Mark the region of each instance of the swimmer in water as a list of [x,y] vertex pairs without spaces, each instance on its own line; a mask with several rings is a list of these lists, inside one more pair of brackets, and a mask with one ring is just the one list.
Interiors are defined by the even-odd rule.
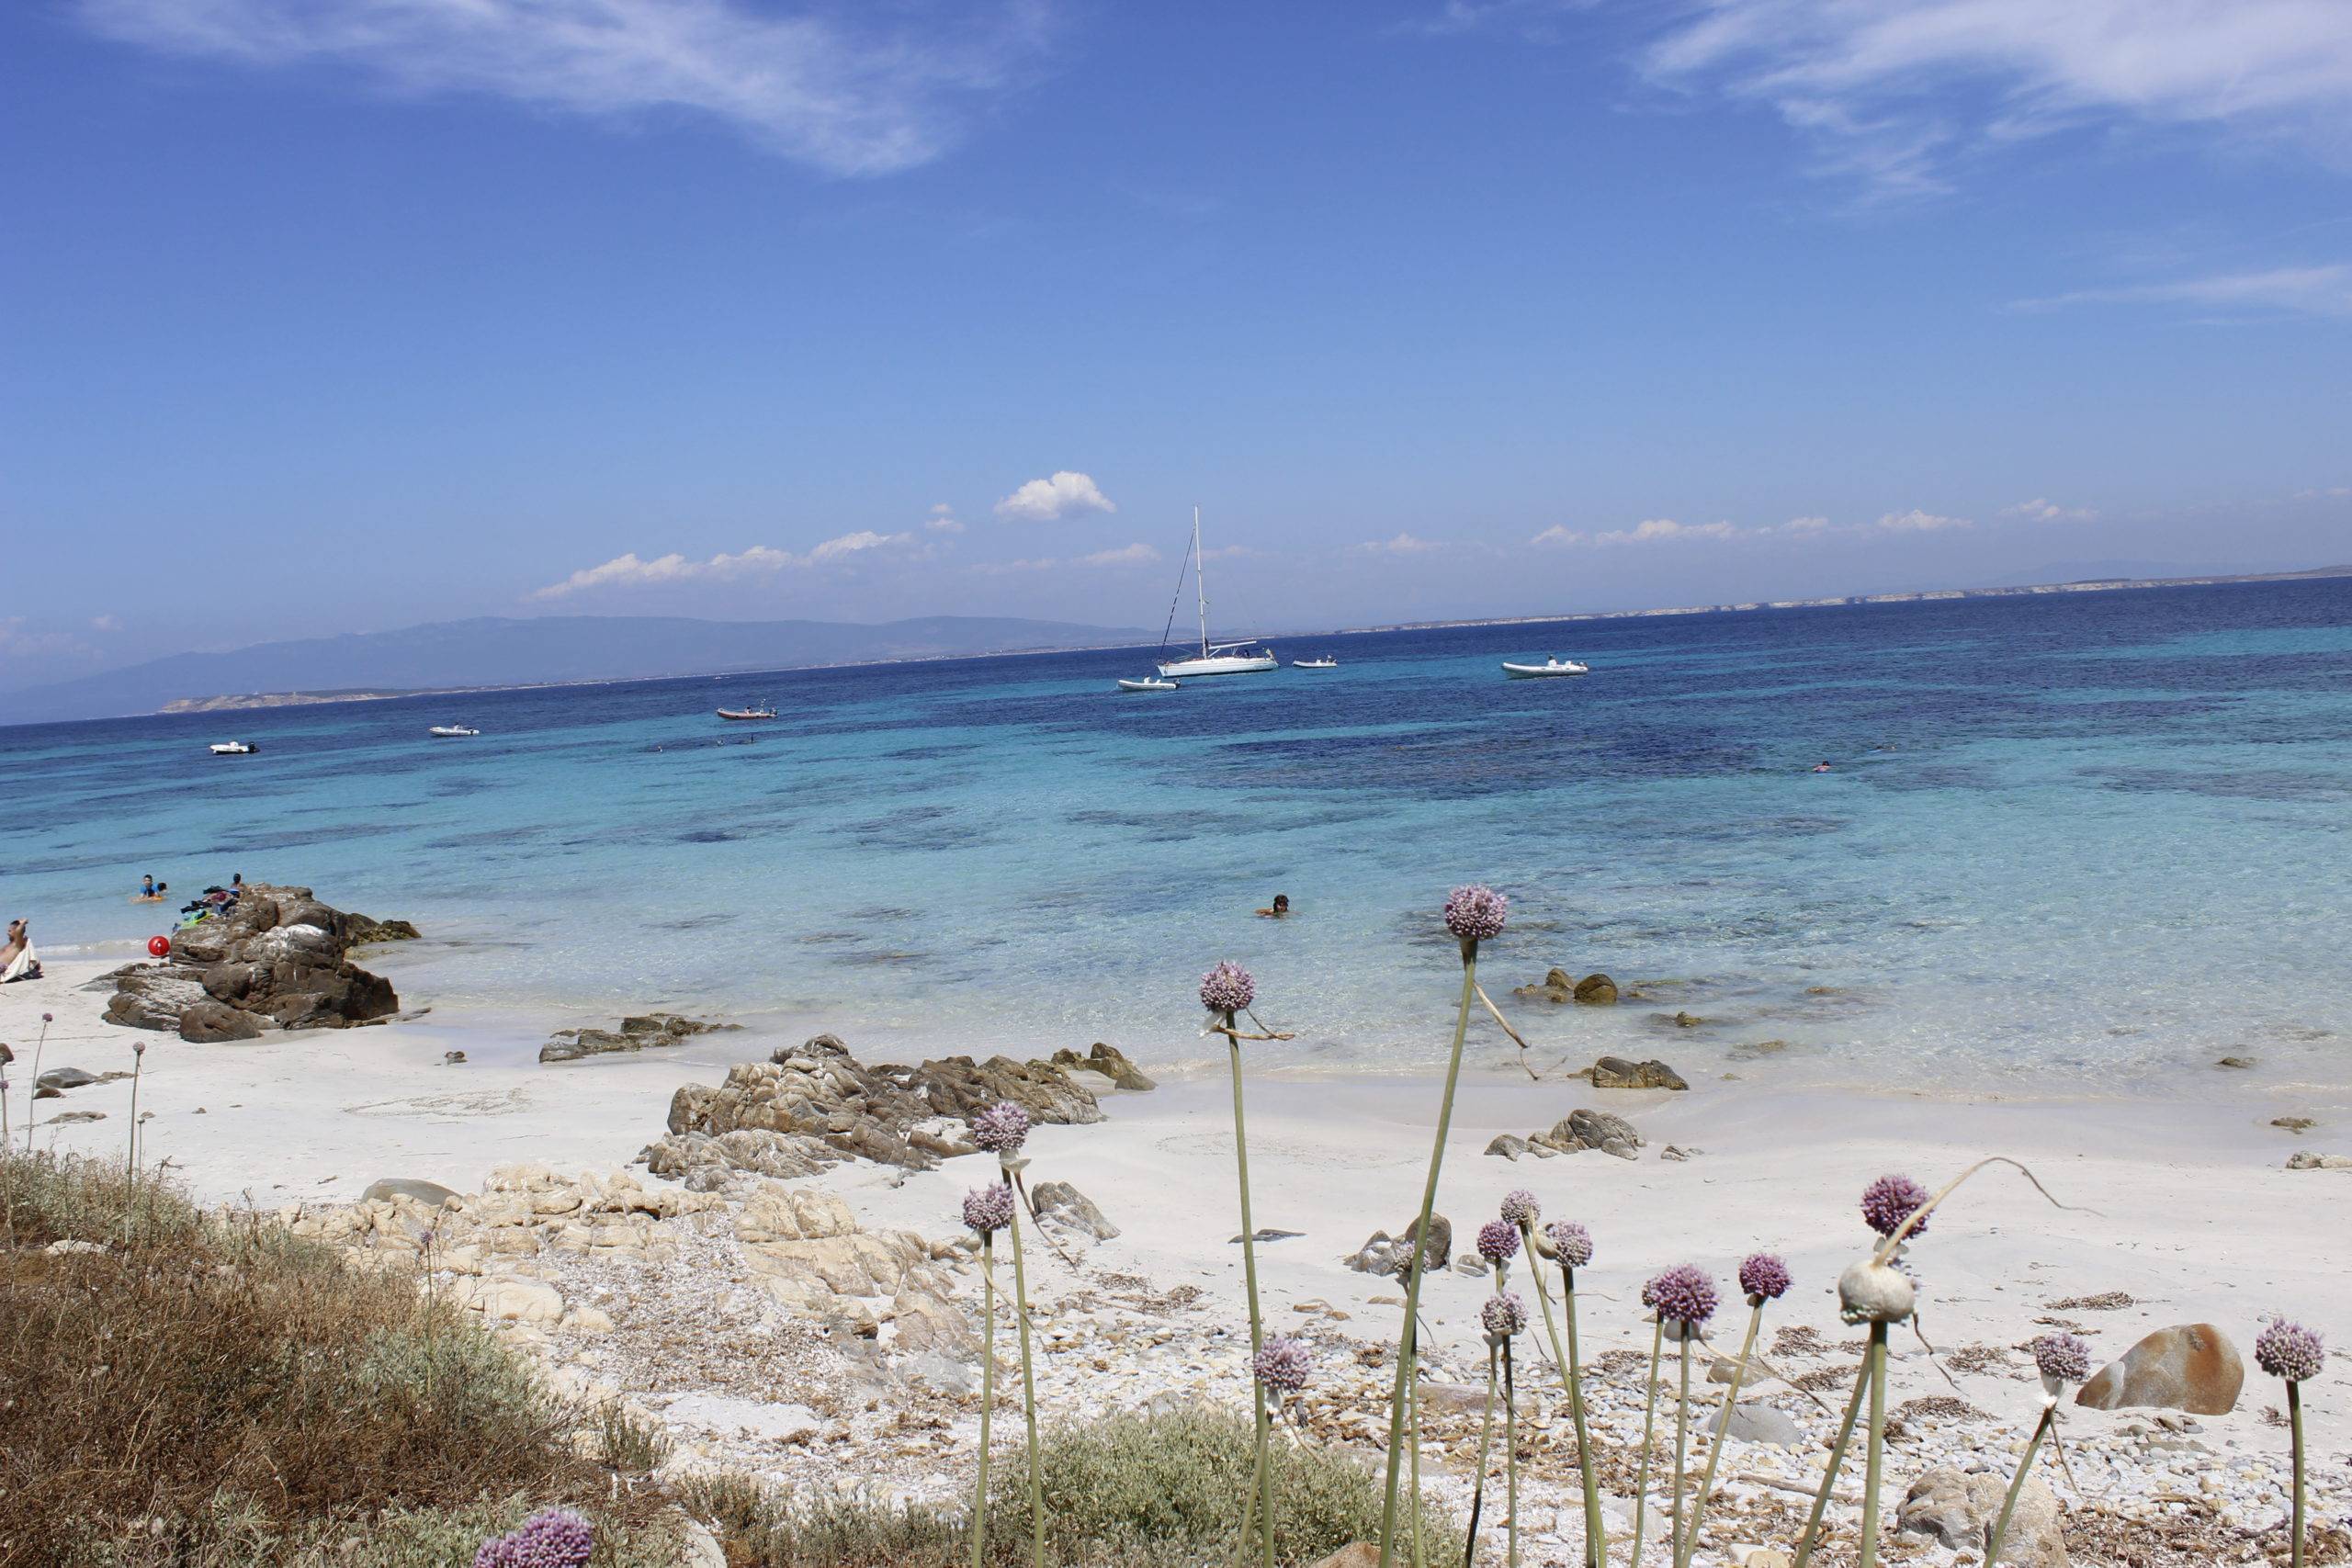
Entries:
[[1817,763],[1810,772],[1816,773],[1826,773],[1835,771],[1828,761],[1825,760]]
[[1291,912],[1290,902],[1286,894],[1276,894],[1271,907],[1259,908],[1253,912],[1259,917],[1274,919],[1286,918]]

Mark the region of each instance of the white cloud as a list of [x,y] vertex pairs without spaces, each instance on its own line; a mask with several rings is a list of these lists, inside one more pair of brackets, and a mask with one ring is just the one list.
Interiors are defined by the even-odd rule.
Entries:
[[2093,122],[2224,126],[2337,146],[2352,125],[2352,6],[2336,0],[1699,0],[1690,19],[1677,21],[1649,46],[1645,62],[1653,79],[1767,104],[1817,145],[1825,171],[1859,175],[1885,194],[1921,194],[1944,187],[1943,169],[1962,153]]
[[90,625],[96,631],[109,633],[121,630],[123,624],[119,617],[111,614],[102,614],[92,618]]
[[2003,508],[2003,515],[2018,517],[2036,522],[2094,521],[2099,514],[2094,508],[2066,508],[2045,498],[2037,498]]
[[1933,532],[1970,527],[1970,520],[1930,513],[1917,508],[1905,513],[1883,514],[1875,525],[1882,531],[1900,533]]
[[215,59],[247,67],[338,66],[398,93],[483,94],[595,117],[642,116],[683,109],[726,123],[767,149],[836,175],[876,175],[933,160],[957,138],[963,119],[981,102],[1015,86],[1034,69],[1046,44],[1046,8],[1032,0],[995,0],[976,12],[920,3],[882,7],[835,6],[787,15],[751,0],[77,0],[80,18],[100,35],[163,52]]
[[1442,547],[1438,543],[1419,538],[1406,532],[1400,532],[1392,538],[1383,541],[1367,541],[1355,547],[1364,553],[1396,555],[1409,555],[1430,552]]
[[634,551],[572,573],[569,577],[532,592],[530,599],[551,600],[594,589],[651,587],[689,581],[729,581],[848,561],[872,551],[914,546],[913,535],[907,532],[888,535],[864,530],[821,541],[803,556],[757,544],[735,554],[721,553],[700,562],[674,553],[643,560]]
[[1555,525],[1546,528],[1530,540],[1531,545],[1542,547],[1568,547],[1589,542],[1589,536],[1582,531],[1570,529],[1562,525]]
[[1763,532],[1775,532],[1799,537],[1813,537],[1830,531],[1832,525],[1826,517],[1818,515],[1806,515],[1792,518],[1774,528],[1768,528]]
[[2309,488],[2293,492],[2290,499],[2300,501],[2321,499],[2338,499],[2352,497],[2352,487],[2336,486],[2323,488]]
[[1157,564],[1162,558],[1159,551],[1146,543],[1136,542],[1121,547],[1096,552],[1079,558],[1079,564],[1096,567],[1108,567]]
[[2182,305],[2200,309],[2254,310],[2352,320],[2352,265],[2324,265],[2232,273],[2132,286],[2084,289],[2047,298],[2019,301],[2017,308],[2032,311],[2080,305],[2118,304]]
[[1600,544],[1645,543],[1691,538],[1729,539],[1737,536],[1741,531],[1728,521],[1696,525],[1685,525],[1672,519],[1651,519],[1641,522],[1632,529],[1606,531],[1594,536],[1594,542]]
[[1046,479],[1032,479],[995,504],[994,511],[999,516],[1025,521],[1055,521],[1070,514],[1089,512],[1114,513],[1117,507],[1085,473],[1061,470]]
[[927,531],[948,534],[960,534],[966,531],[966,525],[953,515],[953,507],[945,503],[933,505],[924,525]]

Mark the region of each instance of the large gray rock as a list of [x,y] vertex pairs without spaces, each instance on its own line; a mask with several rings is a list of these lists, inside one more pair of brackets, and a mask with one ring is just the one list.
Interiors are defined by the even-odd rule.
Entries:
[[379,1179],[368,1186],[362,1195],[362,1201],[390,1199],[396,1196],[408,1197],[431,1208],[436,1208],[451,1199],[462,1196],[452,1190],[439,1184],[418,1179]]
[[2233,1408],[2245,1379],[2243,1358],[2227,1336],[2212,1324],[2172,1325],[2145,1337],[2120,1359],[2096,1374],[2077,1391],[2076,1403],[2095,1408],[2160,1407],[2200,1415],[2224,1415]]
[[[1991,1472],[1963,1472],[1951,1466],[1939,1466],[1924,1473],[1911,1487],[1897,1513],[1896,1530],[1928,1537],[1948,1549],[1984,1557],[2006,1497],[2008,1475]],[[2029,1476],[2022,1487],[2002,1546],[2001,1562],[2027,1568],[2065,1568],[2069,1561],[2063,1537],[2057,1499],[2040,1477]]]
[[[398,997],[389,982],[348,962],[349,918],[315,899],[310,889],[254,884],[223,914],[173,932],[169,963],[130,966],[116,972],[107,1021],[122,1026],[179,1032],[192,1040],[252,1038],[244,1030],[342,1028],[386,1018],[399,1010]],[[183,1028],[184,1014],[209,1000],[242,1018],[204,1008],[192,1031]]]
[[204,1043],[259,1039],[272,1021],[208,998],[181,1009],[176,1031],[184,1041]]
[[1790,1449],[1802,1445],[1803,1434],[1792,1417],[1772,1405],[1745,1401],[1725,1416],[1718,1415],[1711,1426],[1713,1432],[1738,1440]]
[[95,1085],[104,1081],[97,1076],[80,1068],[68,1066],[47,1070],[41,1073],[36,1080],[36,1089],[45,1089],[62,1091]]
[[1057,1049],[1053,1058],[1054,1065],[1074,1071],[1083,1070],[1094,1072],[1109,1078],[1117,1089],[1133,1091],[1146,1091],[1156,1088],[1155,1081],[1142,1073],[1114,1046],[1097,1041],[1085,1057],[1069,1048]]
[[1611,1113],[1579,1107],[1548,1131],[1532,1134],[1523,1140],[1506,1134],[1492,1141],[1485,1152],[1515,1160],[1528,1153],[1543,1157],[1593,1149],[1628,1159],[1635,1159],[1645,1142],[1630,1122]]
[[1096,1205],[1068,1181],[1049,1180],[1037,1183],[1031,1193],[1040,1216],[1102,1242],[1120,1235],[1120,1229],[1106,1219]]
[[1681,1091],[1688,1089],[1688,1083],[1666,1063],[1654,1059],[1636,1063],[1616,1056],[1602,1056],[1588,1070],[1590,1080],[1596,1089],[1657,1089]]
[[[1357,1252],[1345,1260],[1348,1267],[1359,1272],[1402,1277],[1414,1257],[1414,1240],[1420,1227],[1418,1215],[1400,1237],[1392,1237],[1385,1231],[1376,1231]],[[1424,1269],[1433,1272],[1444,1269],[1451,1259],[1452,1224],[1443,1214],[1432,1214],[1428,1244],[1422,1254]]]

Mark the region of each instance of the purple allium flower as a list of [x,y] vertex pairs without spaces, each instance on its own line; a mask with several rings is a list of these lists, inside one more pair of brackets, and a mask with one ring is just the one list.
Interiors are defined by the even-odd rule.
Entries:
[[1659,1318],[1694,1327],[1703,1325],[1715,1310],[1718,1299],[1716,1286],[1704,1271],[1690,1264],[1673,1266],[1651,1279],[1643,1290],[1644,1303],[1654,1307]]
[[1507,1221],[1498,1219],[1484,1223],[1478,1231],[1476,1243],[1477,1253],[1490,1264],[1500,1264],[1516,1256],[1521,1247],[1521,1238],[1517,1228]]
[[586,1517],[564,1508],[547,1508],[532,1516],[521,1528],[508,1535],[483,1542],[474,1558],[474,1568],[584,1568],[594,1551],[593,1530]]
[[992,1182],[967,1192],[963,1201],[963,1219],[966,1225],[978,1235],[985,1236],[1008,1225],[1013,1218],[1014,1201],[1011,1188],[1002,1182]]
[[1464,942],[1488,940],[1499,935],[1507,921],[1508,901],[1504,895],[1479,884],[1454,888],[1444,904],[1444,919],[1450,931]]
[[1280,1393],[1295,1393],[1306,1387],[1313,1370],[1313,1357],[1309,1347],[1301,1339],[1287,1335],[1269,1337],[1252,1359],[1252,1371],[1259,1381]]
[[1784,1261],[1778,1256],[1767,1253],[1758,1253],[1745,1258],[1738,1270],[1738,1280],[1742,1292],[1753,1301],[1779,1299],[1791,1286],[1791,1277]]
[[1593,1255],[1593,1243],[1586,1227],[1576,1222],[1563,1220],[1554,1222],[1545,1232],[1563,1263],[1571,1268],[1582,1267],[1589,1264]]
[[1254,980],[1247,970],[1228,961],[1221,961],[1202,977],[1199,994],[1202,1004],[1213,1013],[1239,1012],[1250,1007],[1254,998]]
[[1541,1217],[1540,1202],[1531,1190],[1521,1189],[1507,1193],[1501,1202],[1499,1211],[1502,1220],[1515,1226],[1532,1227]]
[[[1871,1182],[1862,1194],[1861,1212],[1866,1223],[1882,1236],[1892,1236],[1915,1212],[1929,1201],[1929,1191],[1905,1174],[1888,1174]],[[1928,1221],[1923,1218],[1905,1234],[1908,1237],[1925,1234]]]
[[981,1149],[1003,1155],[1014,1154],[1022,1147],[1030,1130],[1030,1116],[1019,1104],[1004,1100],[975,1116],[970,1121],[973,1140]]
[[1483,1304],[1480,1310],[1480,1322],[1488,1335],[1504,1337],[1516,1336],[1524,1330],[1527,1323],[1527,1313],[1523,1300],[1515,1292],[1498,1292]]
[[2085,1341],[2071,1334],[2060,1332],[2040,1336],[2030,1342],[2030,1348],[2041,1375],[2054,1382],[2078,1383],[2086,1380],[2090,1373],[2090,1348]]
[[41,1021],[45,1025],[53,1022],[53,1014],[45,1010],[41,1015]]
[[2324,1347],[2320,1334],[2299,1324],[2282,1318],[2274,1321],[2258,1334],[2255,1345],[2256,1360],[2264,1371],[2294,1384],[2317,1376],[2324,1364]]

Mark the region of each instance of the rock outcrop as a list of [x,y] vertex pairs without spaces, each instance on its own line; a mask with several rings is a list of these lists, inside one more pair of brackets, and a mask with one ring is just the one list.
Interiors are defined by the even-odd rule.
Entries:
[[[1385,1231],[1376,1231],[1355,1254],[1344,1260],[1350,1269],[1369,1274],[1402,1276],[1412,1260],[1419,1223],[1418,1217],[1405,1228],[1402,1237],[1392,1237]],[[1451,1259],[1452,1223],[1442,1214],[1432,1214],[1428,1243],[1421,1254],[1424,1269],[1433,1272],[1444,1270]]]
[[1578,979],[1561,968],[1551,968],[1541,984],[1515,987],[1512,995],[1523,998],[1560,1004],[1572,1002],[1591,1006],[1614,1005],[1619,999],[1619,987],[1607,974],[1594,973]]
[[353,918],[316,899],[309,888],[250,885],[226,912],[173,933],[171,956],[161,964],[130,964],[108,976],[115,992],[107,1008],[107,1021],[127,1027],[172,1032],[196,1043],[257,1038],[271,1030],[348,1027],[376,1021],[399,1010],[399,998],[389,982],[348,962]]
[[2210,1324],[2174,1325],[2147,1335],[2123,1356],[2087,1381],[2077,1393],[2076,1404],[2100,1409],[2146,1406],[2175,1409],[2196,1415],[2222,1415],[2233,1410],[2243,1386],[2245,1370],[2240,1353],[2221,1328]]
[[1547,1130],[1523,1137],[1502,1134],[1490,1142],[1484,1153],[1515,1161],[1525,1156],[1544,1158],[1594,1149],[1625,1159],[1634,1159],[1645,1142],[1630,1122],[1611,1113],[1579,1108]]
[[740,1030],[740,1024],[709,1022],[673,1013],[659,1012],[622,1018],[618,1029],[576,1028],[558,1030],[541,1048],[537,1058],[543,1063],[569,1061],[602,1054],[632,1052],[672,1045],[707,1032]]
[[797,1047],[779,1048],[771,1062],[738,1064],[719,1086],[685,1085],[675,1091],[668,1116],[669,1134],[644,1151],[652,1171],[705,1190],[722,1184],[736,1170],[776,1176],[804,1176],[847,1158],[862,1157],[910,1168],[933,1168],[944,1158],[973,1153],[967,1122],[978,1112],[1001,1101],[1013,1100],[1041,1123],[1091,1123],[1103,1119],[1093,1095],[1066,1070],[1049,1062],[952,1057],[924,1062],[919,1066],[865,1066],[832,1035],[820,1035]]
[[1109,1078],[1117,1089],[1133,1091],[1148,1091],[1157,1087],[1155,1081],[1142,1073],[1114,1046],[1098,1041],[1092,1044],[1089,1055],[1081,1056],[1070,1047],[1057,1050],[1052,1059],[1055,1065],[1071,1071],[1091,1071]]

